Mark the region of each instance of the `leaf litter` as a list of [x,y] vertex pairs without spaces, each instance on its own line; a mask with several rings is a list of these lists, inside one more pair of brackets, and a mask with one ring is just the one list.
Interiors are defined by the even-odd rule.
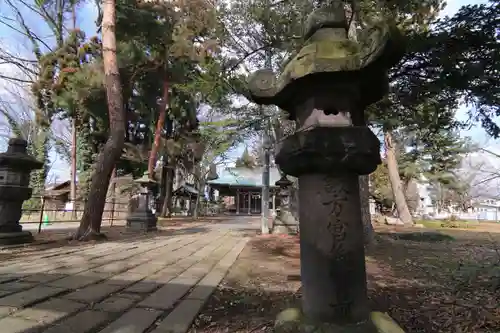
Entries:
[[[436,241],[435,234],[429,242],[424,236],[412,241],[412,237],[397,237],[402,233],[416,232],[412,229],[377,227],[376,242],[367,249],[366,261],[369,298],[371,309],[386,312],[401,325],[406,332],[417,333],[500,333],[500,233],[460,230],[438,231],[452,237],[443,237],[443,241]],[[271,332],[278,313],[288,307],[300,307],[300,250],[298,237],[258,236],[251,240],[195,321],[189,333],[224,333]]]

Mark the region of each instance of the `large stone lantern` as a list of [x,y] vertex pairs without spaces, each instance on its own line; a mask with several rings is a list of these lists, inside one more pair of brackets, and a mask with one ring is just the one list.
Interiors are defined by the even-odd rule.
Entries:
[[350,28],[345,13],[343,1],[337,0],[310,13],[305,30],[303,46],[296,56],[288,63],[279,77],[269,70],[259,70],[250,78],[249,87],[251,98],[258,104],[275,105],[288,112],[290,119],[296,122],[297,131],[283,140],[278,148],[276,162],[284,173],[299,178],[299,211],[301,258],[302,308],[292,320],[295,326],[288,328],[290,311],[285,312],[278,318],[277,329],[287,327],[286,332],[376,332],[380,325],[370,315],[368,306],[362,224],[358,177],[374,171],[380,162],[380,142],[366,125],[364,111],[367,106],[381,99],[388,91],[387,69],[400,59],[402,49],[397,41],[397,35],[383,22],[365,26],[355,37],[347,35]]
[[0,244],[17,244],[29,242],[33,240],[32,234],[28,231],[23,231],[19,222],[22,215],[22,206],[24,201],[31,198],[32,190],[29,186],[30,171],[42,168],[43,164],[27,154],[27,141],[19,138],[9,139],[7,152],[0,153]]
[[126,219],[127,223],[126,224],[128,229],[147,232],[157,230],[157,218],[151,209],[151,189],[158,183],[151,179],[148,172],[145,172],[141,178],[135,180],[134,182],[140,186],[140,192],[137,201],[137,205],[134,211],[129,214]]

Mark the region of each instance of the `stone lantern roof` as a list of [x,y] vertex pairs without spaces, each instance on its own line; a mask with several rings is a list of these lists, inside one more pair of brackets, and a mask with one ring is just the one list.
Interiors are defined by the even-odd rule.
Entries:
[[358,81],[363,107],[374,103],[387,93],[388,88],[387,69],[396,63],[402,57],[404,49],[398,30],[382,22],[366,26],[358,35],[356,39],[348,35],[348,27],[342,1],[333,1],[333,3],[313,11],[308,18],[304,35],[305,42],[299,52],[288,62],[283,71],[278,77],[270,69],[260,69],[250,76],[248,84],[251,99],[258,104],[275,105],[288,112],[290,120],[295,120],[295,107],[301,104],[318,89],[340,81],[349,82]]
[[43,163],[37,160],[31,156],[27,154],[27,141],[23,139],[19,138],[11,138],[8,143],[8,148],[6,152],[0,153],[0,167],[9,167],[17,171],[24,171],[28,172],[35,169],[39,169],[43,167]]

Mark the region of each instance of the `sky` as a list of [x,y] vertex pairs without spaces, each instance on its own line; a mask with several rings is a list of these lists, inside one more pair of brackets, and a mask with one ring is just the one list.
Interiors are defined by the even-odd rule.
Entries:
[[[4,25],[0,24],[0,42],[3,47],[11,52],[24,56],[32,54],[30,44],[28,39]],[[77,26],[84,31],[90,36],[96,34],[96,27],[95,23],[97,16],[97,11],[93,1],[87,1],[77,10]],[[489,138],[480,126],[475,126],[470,129],[462,132],[462,135],[471,137],[473,141],[483,147],[487,147],[494,152],[500,152],[500,148],[495,141]],[[50,157],[53,162],[49,178],[53,180],[55,176],[60,182],[69,179],[70,175],[70,169],[68,164],[60,159],[55,152],[51,152]],[[41,20],[27,9],[18,7],[29,26],[33,28],[37,32],[40,37],[50,40],[51,36],[50,31]],[[488,2],[485,0],[450,0],[441,15],[452,15],[463,5]],[[9,23],[15,24],[15,17],[4,0],[0,0],[0,18]],[[468,120],[467,106],[462,106],[457,113],[458,120]],[[11,66],[0,64],[0,74],[16,74]],[[241,155],[246,145],[243,144],[229,154],[233,159]],[[6,86],[10,84],[0,79],[0,96],[5,93]],[[59,124],[60,127],[66,124]],[[5,150],[1,146],[0,150]]]

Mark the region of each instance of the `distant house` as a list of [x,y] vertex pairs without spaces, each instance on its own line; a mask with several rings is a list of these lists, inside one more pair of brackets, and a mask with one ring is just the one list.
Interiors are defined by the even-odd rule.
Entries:
[[500,200],[492,198],[481,197],[471,200],[471,207],[466,212],[456,207],[448,207],[439,211],[437,209],[431,197],[431,190],[428,183],[421,181],[418,185],[419,194],[420,198],[420,202],[416,212],[420,216],[428,216],[432,218],[443,219],[449,218],[453,215],[458,219],[465,220],[500,221]]
[[45,204],[45,208],[49,209],[60,210],[64,210],[67,204],[70,200],[70,189],[71,187],[70,180],[68,180],[63,182],[50,185],[46,188],[44,194]]
[[[257,167],[252,169],[248,168],[238,168],[228,168],[220,172],[217,179],[208,181],[208,185],[210,188],[218,191],[219,196],[224,197],[224,201],[229,211],[238,214],[260,214],[262,210],[262,179],[263,167]],[[276,168],[270,168],[270,198],[269,207],[274,210],[278,205],[276,196],[278,188],[274,185],[280,178],[280,171]]]
[[[64,210],[69,211],[73,210],[73,204],[71,201],[71,181],[69,180],[63,182],[52,184],[46,187],[44,192],[45,208],[55,210]],[[132,176],[127,174],[126,176],[118,177],[113,180],[117,187],[120,188],[132,182]],[[118,193],[115,193],[115,205],[119,203],[122,204],[126,203],[128,199],[128,194],[119,195]],[[84,203],[82,199],[77,197],[74,204],[77,211],[82,208]],[[77,183],[77,195],[78,197],[78,181]]]
[[476,217],[477,220],[499,221],[500,217],[500,200],[488,198],[479,198],[472,201],[472,212]]
[[429,184],[425,182],[418,182],[417,184],[417,188],[420,199],[420,201],[418,205],[417,206],[416,213],[419,215],[433,215],[437,212],[435,212],[435,207],[432,200],[430,193],[429,186]]

